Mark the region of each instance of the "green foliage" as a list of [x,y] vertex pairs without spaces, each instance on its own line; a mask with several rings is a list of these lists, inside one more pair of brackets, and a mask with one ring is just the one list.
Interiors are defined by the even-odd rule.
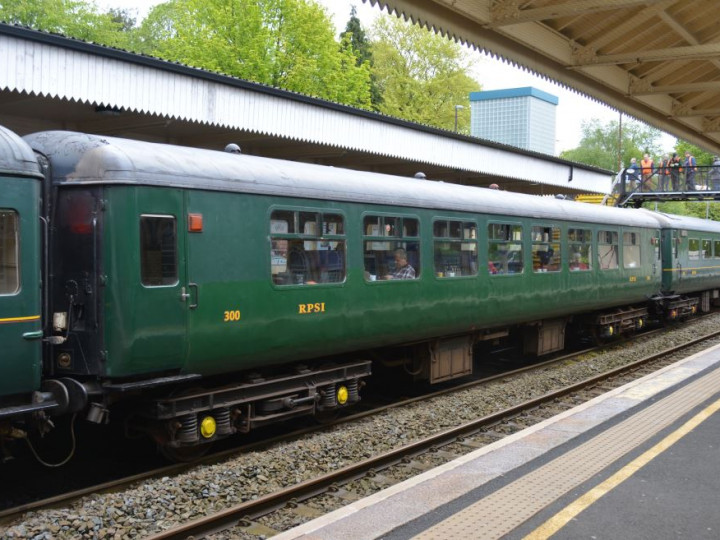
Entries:
[[342,41],[349,38],[349,45],[355,56],[357,66],[367,65],[370,69],[370,96],[372,109],[378,111],[383,98],[377,82],[377,77],[374,72],[374,60],[370,42],[362,25],[356,14],[356,8],[352,5],[350,16],[344,31],[340,37]]
[[301,0],[172,0],[154,8],[140,27],[143,53],[310,95],[361,107],[368,107],[370,103],[369,84],[369,66],[363,62],[358,63],[349,41],[336,42],[331,21],[322,7],[311,1]]
[[469,129],[469,93],[480,89],[480,84],[466,74],[472,66],[469,57],[458,44],[418,26],[392,16],[382,16],[377,19],[372,29],[374,70],[383,99],[379,107],[380,112],[411,121],[454,130],[455,105],[464,105],[458,116],[458,131],[467,133]]
[[679,157],[684,160],[686,151],[689,151],[696,159],[697,166],[708,166],[713,164],[713,155],[700,149],[699,147],[693,145],[686,141],[678,140],[675,149]]
[[370,67],[368,61],[357,58],[350,39],[336,42],[332,24],[325,10],[312,0],[171,0],[154,7],[139,28],[128,10],[114,9],[100,14],[94,4],[76,0],[0,0],[0,20],[137,52],[213,71],[359,107],[370,108]]
[[[697,217],[703,219],[707,218],[716,221],[720,221],[720,203],[710,202],[696,202],[674,201],[672,202],[658,203],[657,207],[660,212],[671,214]],[[649,209],[655,209],[655,203],[646,203],[642,206]]]
[[269,29],[264,28],[261,10],[257,3],[243,0],[230,2],[187,0],[173,0],[154,7],[141,25],[139,32],[142,38],[140,52],[162,58],[269,84],[271,80],[270,61],[272,39]]
[[[100,13],[94,5],[78,0],[1,0],[0,5],[0,21],[27,26],[34,29],[71,36],[82,40],[89,41],[120,48],[127,48],[130,42],[130,34],[126,31],[125,20],[128,13],[118,10],[113,13]],[[117,18],[121,12],[123,20]]]
[[610,121],[603,124],[598,118],[582,122],[582,136],[579,146],[574,149],[563,151],[559,157],[566,159],[612,170],[620,170],[620,164],[627,165],[632,157],[637,157],[638,163],[646,152],[658,162],[661,158],[659,140],[661,135],[659,130],[632,120],[624,120],[622,124],[622,136],[620,141],[621,155],[618,155],[618,141],[619,121]]

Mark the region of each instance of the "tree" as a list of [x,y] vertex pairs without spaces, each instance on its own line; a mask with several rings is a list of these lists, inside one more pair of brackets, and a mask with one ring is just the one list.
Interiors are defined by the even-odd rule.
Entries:
[[127,48],[130,41],[130,34],[124,31],[124,21],[117,16],[121,13],[128,15],[123,11],[117,10],[113,13],[100,13],[94,5],[79,0],[1,0],[0,5],[0,20],[12,24],[19,24],[43,31],[61,34],[83,40],[95,42],[120,48]]
[[712,165],[713,161],[713,155],[686,141],[682,140],[678,140],[675,149],[679,157],[684,160],[686,151],[689,151],[696,159],[697,165],[704,166]]
[[660,131],[636,121],[625,121],[622,126],[621,149],[621,155],[618,157],[618,141],[619,121],[610,121],[604,124],[598,118],[583,122],[581,127],[582,135],[578,148],[561,152],[561,158],[611,170],[617,170],[621,161],[626,166],[632,157],[636,157],[639,161],[645,153],[650,154],[658,162],[661,149],[659,143]]
[[369,66],[365,63],[358,63],[348,40],[339,43],[335,40],[331,21],[322,7],[310,0],[171,0],[154,8],[141,26],[142,46],[143,53],[322,98],[361,107],[370,107]]
[[[697,217],[703,219],[708,218],[715,221],[720,221],[720,203],[699,201],[697,202],[674,201],[657,204],[659,212],[672,214]],[[643,203],[644,207],[650,209],[654,208],[655,203]]]
[[411,121],[453,130],[455,117],[455,105],[464,105],[458,118],[459,131],[468,133],[469,121],[469,92],[480,90],[480,84],[466,74],[472,66],[471,58],[459,45],[426,29],[392,16],[378,17],[372,29],[372,49],[374,61],[373,71],[384,100],[379,105],[380,112]]
[[378,111],[380,103],[382,102],[382,95],[378,86],[377,79],[373,69],[374,65],[374,61],[372,51],[372,46],[360,21],[356,14],[356,8],[352,5],[350,16],[344,31],[340,36],[341,40],[347,38],[351,49],[356,57],[356,65],[361,66],[365,63],[370,69],[370,94],[371,106],[373,110]]
[[143,21],[139,31],[142,41],[139,49],[142,53],[222,73],[269,84],[271,80],[270,74],[272,38],[270,30],[263,25],[263,15],[259,3],[243,0],[224,2],[213,0],[172,0],[154,7]]

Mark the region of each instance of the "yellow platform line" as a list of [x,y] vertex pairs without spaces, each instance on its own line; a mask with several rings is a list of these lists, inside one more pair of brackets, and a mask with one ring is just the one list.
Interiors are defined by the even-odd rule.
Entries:
[[626,480],[686,435],[720,409],[720,399],[699,413],[674,432],[600,484],[574,501],[524,538],[524,540],[544,540],[549,538],[560,530],[571,520],[606,494]]
[[40,315],[36,315],[32,316],[18,317],[4,318],[0,318],[0,324],[15,323],[20,322],[24,322],[40,320]]

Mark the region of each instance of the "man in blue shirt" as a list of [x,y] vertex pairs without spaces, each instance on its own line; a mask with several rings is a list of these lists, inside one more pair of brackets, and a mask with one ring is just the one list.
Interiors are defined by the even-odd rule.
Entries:
[[634,191],[638,186],[639,181],[640,177],[640,167],[635,157],[632,157],[630,163],[630,164],[625,170],[625,174],[626,184],[625,189],[629,191]]

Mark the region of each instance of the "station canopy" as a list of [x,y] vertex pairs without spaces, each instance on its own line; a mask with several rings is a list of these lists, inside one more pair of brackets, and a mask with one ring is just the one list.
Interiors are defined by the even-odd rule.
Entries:
[[720,3],[711,0],[364,0],[381,6],[443,34],[567,86],[673,135],[714,153],[720,152]]

